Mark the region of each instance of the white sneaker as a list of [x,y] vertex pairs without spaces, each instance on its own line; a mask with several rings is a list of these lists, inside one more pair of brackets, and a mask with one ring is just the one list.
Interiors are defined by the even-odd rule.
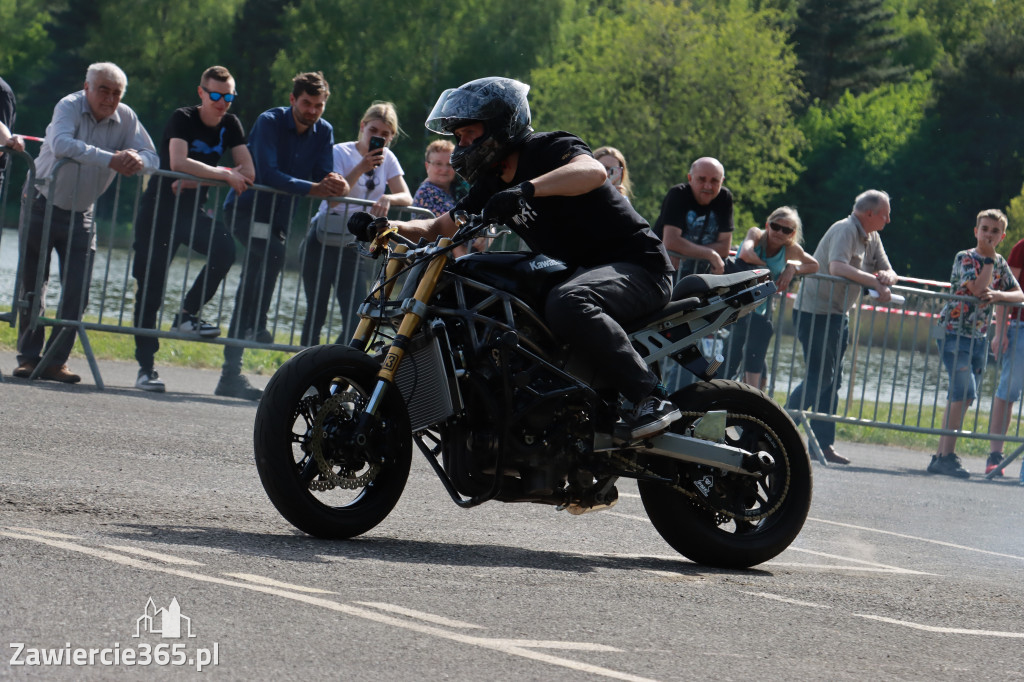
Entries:
[[172,324],[173,329],[181,332],[195,334],[201,337],[212,338],[221,335],[221,329],[215,325],[208,323],[189,313],[182,312],[177,316]]
[[681,413],[673,403],[661,399],[652,395],[644,399],[637,404],[628,416],[629,425],[631,429],[631,439],[635,440],[648,437],[664,431],[675,421],[681,418]]
[[154,370],[150,370],[140,369],[135,386],[140,389],[145,391],[162,393],[165,392],[165,383],[158,377],[158,373]]

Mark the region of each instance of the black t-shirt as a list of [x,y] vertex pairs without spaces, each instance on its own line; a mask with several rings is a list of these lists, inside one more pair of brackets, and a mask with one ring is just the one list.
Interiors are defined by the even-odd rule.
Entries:
[[[658,273],[674,271],[664,247],[651,231],[648,224],[632,207],[625,197],[607,181],[597,188],[580,196],[536,197],[529,199],[525,225],[509,225],[526,243],[531,250],[562,260],[572,267],[591,267],[616,262],[634,262]],[[464,210],[472,214],[479,214],[493,194],[537,177],[567,164],[573,157],[592,152],[581,139],[568,132],[533,133],[520,147],[516,171],[511,183],[505,183],[496,175],[490,175],[478,181],[452,211]]]
[[[695,244],[706,246],[716,242],[721,232],[730,232],[734,231],[733,216],[733,199],[730,191],[724,185],[717,196],[706,207],[698,204],[688,183],[682,183],[671,188],[664,199],[659,217],[655,224],[654,233],[663,238],[665,224],[680,228],[683,238]],[[685,271],[686,264],[693,264],[692,259],[684,259],[682,266]]]
[[[201,119],[198,105],[177,109],[172,115],[165,128],[159,151],[160,165],[161,170],[171,170],[169,154],[170,139],[184,139],[188,145],[188,158],[196,160],[211,166],[217,166],[224,153],[237,146],[246,144],[245,132],[238,117],[230,113],[225,114],[218,125],[211,127],[204,124]],[[174,196],[171,188],[172,178],[165,178],[161,181],[154,177],[148,184],[147,194],[154,195],[159,184],[161,194],[173,201]],[[193,190],[183,190],[178,196],[182,206],[191,206],[184,197],[190,202],[194,201]],[[204,203],[209,186],[201,186],[200,206]]]

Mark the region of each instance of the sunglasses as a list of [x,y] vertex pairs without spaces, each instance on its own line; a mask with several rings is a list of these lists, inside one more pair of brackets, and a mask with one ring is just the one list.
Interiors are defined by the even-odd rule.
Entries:
[[215,102],[220,101],[222,97],[225,102],[229,103],[229,104],[233,102],[238,95],[234,93],[228,93],[226,94],[212,91],[204,87],[202,88],[208,95],[211,100]]
[[775,231],[779,231],[786,235],[790,235],[795,232],[795,228],[790,227],[773,222],[769,222],[769,228]]
[[366,174],[367,179],[365,184],[367,193],[372,192],[376,188],[377,184],[375,174],[372,170]]
[[623,170],[621,166],[616,167],[606,167],[606,174],[610,177],[614,174],[621,172]]

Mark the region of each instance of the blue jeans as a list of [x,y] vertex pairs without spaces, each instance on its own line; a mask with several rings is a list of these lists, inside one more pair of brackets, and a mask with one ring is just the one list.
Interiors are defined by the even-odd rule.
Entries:
[[[787,409],[802,410],[808,409],[825,414],[833,414],[838,404],[838,393],[841,386],[842,363],[848,343],[848,321],[845,314],[811,314],[794,310],[794,322],[802,350],[806,373],[804,380],[792,391],[786,402]],[[810,419],[811,428],[822,449],[833,445],[835,440],[835,422]]]
[[1018,401],[1024,389],[1024,333],[1024,322],[1018,321],[1011,321],[1007,330],[1008,346],[1003,356],[999,383],[996,393],[997,397],[1009,403]]
[[977,389],[987,361],[987,339],[964,336],[947,333],[945,337],[937,341],[942,355],[942,360],[948,374],[949,380],[947,399],[952,402],[964,401],[970,405],[977,396]]

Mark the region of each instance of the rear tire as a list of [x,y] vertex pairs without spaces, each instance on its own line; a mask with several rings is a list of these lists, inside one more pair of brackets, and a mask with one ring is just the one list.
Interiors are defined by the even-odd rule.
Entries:
[[[403,491],[411,465],[411,432],[404,402],[396,386],[389,389],[363,444],[356,445],[352,436],[368,399],[377,383],[378,362],[364,353],[347,346],[329,345],[306,349],[284,363],[268,383],[257,412],[254,431],[255,460],[261,481],[272,503],[287,520],[302,531],[318,537],[336,539],[355,537],[375,527],[392,511]],[[326,473],[316,457],[317,451],[330,470]]]
[[[809,457],[793,421],[781,407],[758,389],[733,381],[716,380],[691,385],[673,395],[671,400],[685,413],[704,413],[715,410],[727,411],[726,443],[752,452],[767,451],[775,460],[773,469],[760,479],[699,465],[676,463],[675,470],[665,472],[679,475],[679,485],[693,496],[667,485],[640,481],[639,490],[645,509],[656,530],[675,549],[696,563],[725,568],[747,568],[769,560],[785,550],[798,535],[809,512],[812,490],[812,477]],[[684,434],[698,418],[685,415],[671,426],[673,432]],[[710,480],[712,489],[709,495],[702,494],[696,482],[707,488]]]

